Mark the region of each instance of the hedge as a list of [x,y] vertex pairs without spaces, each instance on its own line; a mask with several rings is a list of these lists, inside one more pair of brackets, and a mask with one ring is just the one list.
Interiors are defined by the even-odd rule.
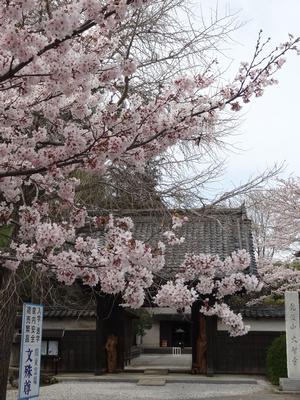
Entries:
[[286,344],[286,339],[285,335],[281,335],[275,339],[267,350],[266,367],[267,376],[271,383],[275,385],[279,385],[279,378],[283,377],[287,377],[287,367]]

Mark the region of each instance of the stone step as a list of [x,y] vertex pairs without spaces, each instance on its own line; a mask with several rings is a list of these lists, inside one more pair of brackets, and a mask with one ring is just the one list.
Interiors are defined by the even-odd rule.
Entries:
[[148,369],[144,369],[144,374],[151,375],[168,375],[169,371],[168,369],[158,368],[146,368]]
[[150,377],[152,378],[144,378],[140,379],[137,383],[137,385],[142,386],[164,386],[166,383],[166,379],[164,378],[154,378]]

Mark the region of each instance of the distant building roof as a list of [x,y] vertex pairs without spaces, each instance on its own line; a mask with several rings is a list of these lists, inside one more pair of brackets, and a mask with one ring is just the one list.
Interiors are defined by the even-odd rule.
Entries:
[[[285,318],[285,309],[284,305],[265,305],[263,304],[254,306],[233,308],[234,311],[242,314],[243,318],[257,319],[264,318],[262,319]],[[44,318],[47,319],[86,319],[97,318],[96,309],[91,308],[79,309],[73,309],[53,306],[44,308]],[[162,320],[190,320],[190,314],[171,313],[157,313],[153,315],[154,319],[159,321]],[[137,318],[136,316],[130,309],[125,309],[129,317]],[[20,308],[18,315],[18,327],[21,327],[21,317],[22,313]]]
[[45,308],[44,313],[44,318],[74,318],[78,319],[83,318],[95,318],[96,316],[96,309],[76,309],[62,308],[53,307],[49,308]]
[[[44,308],[43,315],[43,319],[93,319],[97,317],[96,307],[89,306],[88,308],[76,309],[66,307],[48,306]],[[22,319],[22,309],[20,308],[17,313],[17,327],[21,327]],[[131,318],[138,318],[134,312],[130,309],[125,309],[126,315]]]
[[170,227],[171,223],[171,216],[175,213],[188,216],[188,222],[183,225],[178,231],[178,236],[184,236],[185,240],[183,244],[172,246],[167,246],[166,257],[166,268],[160,275],[168,277],[175,272],[187,253],[196,253],[217,254],[223,259],[238,249],[245,249],[251,254],[251,263],[249,269],[250,274],[256,274],[256,268],[251,227],[251,221],[247,218],[245,207],[243,206],[237,208],[210,208],[182,210],[150,210],[124,211],[122,215],[130,216],[134,220],[135,226],[135,234],[136,238],[152,243],[162,239],[162,233]]
[[[257,305],[257,306],[234,308],[235,311],[241,313],[244,318],[285,318],[285,310],[284,305]],[[96,318],[96,309],[72,309],[57,307],[47,307],[44,311],[44,319],[52,318],[65,319],[72,318],[81,319],[92,318]],[[160,320],[174,320],[178,319],[187,318],[187,315],[178,314],[171,313],[169,314],[160,314],[154,315],[155,319]]]
[[[238,308],[233,307],[233,310],[238,313],[241,313],[244,319],[285,319],[285,309],[284,305],[268,305],[262,304],[260,305],[245,307],[236,307]],[[166,321],[190,320],[190,314],[174,313],[158,313],[153,315],[154,320],[161,321],[161,320]]]
[[285,309],[284,305],[259,305],[255,306],[240,308],[236,311],[240,312],[243,316],[245,318],[251,318],[255,319],[260,318],[284,318],[285,316]]
[[[74,309],[59,307],[48,307],[44,309],[44,318],[47,319],[55,318],[56,319],[67,319],[69,318],[74,319],[72,318],[81,319],[88,319],[92,318],[93,319],[97,317],[97,314],[96,307],[92,308],[91,309],[89,305],[89,308],[81,309]],[[136,314],[130,309],[125,309],[126,316],[129,318],[137,319],[138,318]]]

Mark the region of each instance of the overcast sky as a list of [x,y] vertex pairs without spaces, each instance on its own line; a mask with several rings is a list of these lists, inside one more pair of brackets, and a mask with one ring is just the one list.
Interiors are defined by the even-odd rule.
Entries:
[[[248,107],[244,108],[243,120],[235,136],[231,140],[235,145],[243,150],[239,152],[228,154],[228,168],[223,181],[226,190],[230,188],[231,182],[237,184],[276,162],[285,162],[287,166],[285,172],[285,177],[291,174],[300,175],[300,57],[290,53],[286,63],[276,77],[279,81],[279,85],[267,88],[266,93],[260,98],[255,99]],[[231,36],[238,43],[232,43],[227,53],[233,60],[230,70],[233,77],[236,70],[234,66],[238,67],[239,61],[247,61],[253,53],[259,30],[262,29],[266,38],[270,36],[274,47],[278,44],[287,40],[289,32],[300,37],[300,0],[218,0],[193,0],[196,9],[200,12],[200,4],[204,13],[218,4],[220,15],[230,9],[231,13],[239,12],[239,20],[246,23]]]

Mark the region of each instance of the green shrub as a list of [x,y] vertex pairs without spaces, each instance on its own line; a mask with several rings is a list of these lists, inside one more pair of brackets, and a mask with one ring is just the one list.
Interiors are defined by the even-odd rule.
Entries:
[[153,322],[153,317],[147,310],[140,308],[142,309],[136,310],[134,312],[138,318],[134,320],[133,325],[134,334],[137,335],[141,336],[145,336],[146,332],[146,330],[151,329]]
[[267,353],[266,364],[267,376],[271,383],[275,385],[279,385],[279,378],[283,377],[287,377],[287,367],[286,344],[286,339],[285,335],[281,335],[273,341],[268,349]]
[[41,386],[50,385],[57,383],[58,383],[58,381],[55,376],[47,374],[42,372],[40,376],[40,384]]
[[[41,371],[40,378],[40,384],[41,386],[50,385],[57,383],[58,383],[58,381],[56,377],[50,374],[43,371]],[[12,387],[18,388],[19,367],[10,367],[9,370],[9,383],[10,383]]]

